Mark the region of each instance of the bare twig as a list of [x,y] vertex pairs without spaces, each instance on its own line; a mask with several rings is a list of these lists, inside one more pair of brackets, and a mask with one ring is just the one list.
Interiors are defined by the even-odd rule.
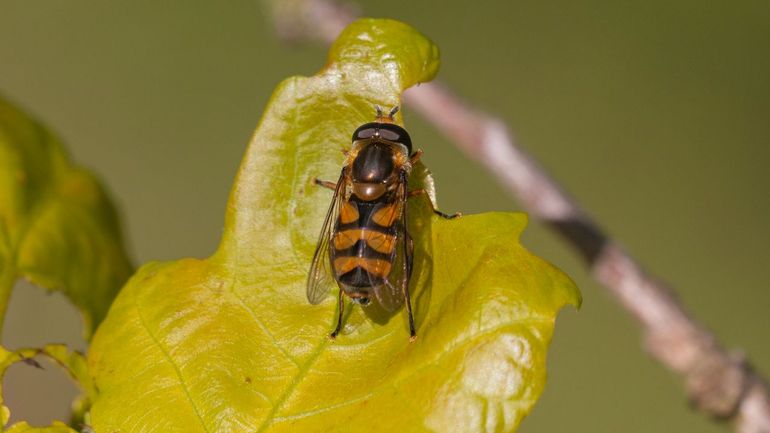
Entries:
[[[634,259],[600,229],[538,164],[518,146],[503,122],[468,106],[441,84],[427,83],[406,92],[405,102],[431,122],[470,157],[475,159],[488,168],[531,214],[550,226],[581,254],[590,268],[595,279],[607,288],[638,321],[643,329],[647,350],[665,366],[684,377],[689,396],[694,406],[714,418],[734,421],[737,433],[770,433],[770,399],[766,382],[751,367],[742,356],[727,352],[710,332],[697,323],[685,310],[670,287],[644,271]],[[353,9],[330,0],[293,0],[280,2],[283,6],[276,9],[276,21],[279,34],[295,39],[311,37],[331,43],[355,16]]]

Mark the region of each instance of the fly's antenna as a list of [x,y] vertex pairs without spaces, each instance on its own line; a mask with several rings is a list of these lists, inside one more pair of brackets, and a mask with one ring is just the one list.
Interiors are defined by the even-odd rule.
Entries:
[[400,109],[399,105],[393,106],[386,117],[383,113],[382,107],[376,104],[375,103],[376,119],[377,121],[383,123],[394,123],[396,113],[398,113]]
[[396,119],[394,118],[395,114],[399,112],[400,108],[399,105],[394,105],[396,106],[393,106],[389,113],[388,117],[389,117],[392,121]]

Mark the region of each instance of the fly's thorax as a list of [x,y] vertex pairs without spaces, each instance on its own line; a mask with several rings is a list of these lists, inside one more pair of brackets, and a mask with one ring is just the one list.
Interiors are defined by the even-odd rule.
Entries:
[[351,169],[351,174],[353,182],[360,183],[381,184],[387,182],[393,175],[395,171],[395,152],[392,146],[387,143],[377,141],[373,141],[363,146],[357,153],[355,158],[352,162]]
[[350,192],[362,200],[367,201],[376,200],[393,191],[397,188],[401,181],[400,173],[404,172],[408,175],[412,168],[406,148],[402,144],[379,140],[369,139],[355,142],[354,147],[348,154],[347,164],[350,184],[351,188]]

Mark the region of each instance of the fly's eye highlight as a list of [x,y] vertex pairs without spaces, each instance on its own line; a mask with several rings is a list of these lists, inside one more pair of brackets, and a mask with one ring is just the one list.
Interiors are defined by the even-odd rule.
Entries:
[[399,140],[400,136],[399,134],[393,131],[391,131],[387,129],[381,129],[380,131],[380,135],[383,139],[395,142]]
[[375,135],[376,129],[374,128],[367,128],[362,130],[356,131],[356,132],[353,138],[353,141],[363,139],[367,139],[372,137]]
[[354,132],[352,136],[352,141],[354,142],[358,140],[361,140],[373,138],[377,132],[379,124],[375,122],[371,122],[362,125],[357,128]]
[[384,139],[389,141],[396,142],[402,144],[406,147],[409,154],[413,153],[412,152],[412,144],[411,139],[409,135],[405,129],[397,125],[393,124],[383,124],[380,128],[380,136]]

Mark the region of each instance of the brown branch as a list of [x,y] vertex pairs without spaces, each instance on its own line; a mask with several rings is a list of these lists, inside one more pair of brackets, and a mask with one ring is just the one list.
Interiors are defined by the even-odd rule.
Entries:
[[[734,421],[738,433],[770,433],[770,399],[766,382],[741,356],[727,352],[710,332],[695,321],[684,309],[671,287],[644,271],[639,264],[598,226],[529,155],[519,147],[502,121],[468,106],[441,84],[427,83],[405,92],[405,102],[427,119],[471,158],[475,159],[488,168],[497,178],[522,204],[530,214],[552,227],[585,259],[595,279],[608,289],[639,322],[644,331],[646,349],[665,366],[684,377],[689,397],[694,406],[714,418]],[[332,0],[295,0],[277,3],[275,16],[279,34],[292,39],[315,38],[331,43],[355,16],[352,8],[342,6]]]

